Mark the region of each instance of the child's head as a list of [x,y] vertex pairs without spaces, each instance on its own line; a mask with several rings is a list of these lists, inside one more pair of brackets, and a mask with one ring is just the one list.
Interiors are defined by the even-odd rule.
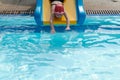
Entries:
[[61,18],[64,13],[64,8],[62,4],[56,4],[55,8],[54,13],[57,18]]

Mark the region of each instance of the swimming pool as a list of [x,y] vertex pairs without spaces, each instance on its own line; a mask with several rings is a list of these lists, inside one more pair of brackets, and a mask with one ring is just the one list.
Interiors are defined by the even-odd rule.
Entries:
[[[120,16],[89,16],[87,21],[86,19],[85,24],[86,25],[77,27],[72,27],[72,31],[66,32],[68,31],[63,31],[64,27],[62,29],[56,28],[58,33],[54,34],[50,34],[49,31],[49,27],[45,28],[41,31],[39,27],[37,27],[35,22],[33,16],[0,16],[0,80],[120,80],[120,76],[119,78],[120,72],[120,63],[119,65],[120,59],[120,26]],[[93,24],[95,25],[90,25]]]

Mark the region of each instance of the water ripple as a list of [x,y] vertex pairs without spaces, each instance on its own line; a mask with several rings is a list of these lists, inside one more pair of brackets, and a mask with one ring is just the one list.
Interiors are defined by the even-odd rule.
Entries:
[[[32,19],[33,19],[33,17],[29,18],[30,17],[25,17],[25,20],[21,19],[21,17],[16,18],[15,20],[21,20],[17,23],[12,22],[4,24],[5,19],[7,19],[7,23],[8,22],[12,19],[10,18],[8,18],[2,19],[2,24],[6,30],[0,31],[0,80],[81,80],[79,79],[86,80],[119,80],[120,63],[120,35],[119,24],[115,25],[116,23],[113,25],[107,25],[89,26],[80,26],[81,32],[79,30],[73,29],[72,31],[68,32],[58,32],[55,34],[51,34],[45,31],[41,33],[36,33],[32,30],[35,26],[33,24],[30,32],[28,29],[23,31],[19,29],[15,31],[16,30],[12,30],[12,28],[16,29],[15,26],[20,29],[20,24],[27,28],[31,26],[27,26],[34,23]],[[9,24],[10,24],[13,23],[14,27],[13,25],[11,29],[9,29]],[[105,19],[106,21],[104,22],[108,22],[112,19]],[[100,21],[102,19],[96,18]],[[94,29],[90,28],[94,26]],[[4,29],[0,28],[0,30]]]

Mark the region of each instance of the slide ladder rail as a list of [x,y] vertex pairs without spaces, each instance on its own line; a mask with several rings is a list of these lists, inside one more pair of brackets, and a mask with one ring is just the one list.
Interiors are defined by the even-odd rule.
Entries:
[[84,22],[86,17],[86,13],[83,6],[83,0],[76,0],[77,11],[78,15],[77,13],[78,17],[77,16],[78,21],[78,24],[82,25]]
[[37,25],[41,26],[43,24],[42,21],[42,0],[36,0],[36,8],[34,13],[34,17],[37,24]]

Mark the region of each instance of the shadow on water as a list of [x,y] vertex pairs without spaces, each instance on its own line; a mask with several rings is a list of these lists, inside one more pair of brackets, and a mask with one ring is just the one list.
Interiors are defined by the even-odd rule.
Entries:
[[[20,25],[22,24],[18,25],[20,24],[16,25],[8,25],[4,24],[6,25],[1,25],[0,28],[0,32],[4,32],[2,31],[6,32],[4,31],[11,32],[18,32],[16,31],[21,32],[28,31],[28,33],[34,32],[35,33],[45,32],[50,33],[50,26],[38,26],[35,24],[31,24],[23,25],[25,24]],[[70,29],[69,33],[70,31],[81,32],[79,33],[83,32],[83,33],[87,30],[92,30],[93,31],[101,29],[108,30],[120,30],[120,25],[103,25],[97,24],[95,25],[83,25],[71,26],[71,31]],[[65,30],[66,26],[55,26],[55,28],[56,32],[61,33],[68,32],[68,31]]]
[[[23,25],[13,26],[6,26],[2,25],[4,26],[0,26],[0,32],[4,32],[2,31],[6,32],[4,31],[9,32],[18,32],[16,31],[21,32],[28,31],[28,33],[32,32],[36,33],[40,33],[42,31],[49,33],[50,33],[50,26],[38,27],[40,26],[34,25],[29,25],[21,26]],[[98,29],[100,25],[81,25],[79,26],[71,26],[71,30],[69,31],[82,32],[83,32],[88,29],[91,30],[97,30]],[[69,32],[65,30],[65,26],[58,26],[60,27],[56,26],[55,27],[56,32],[61,32],[59,33],[67,32]]]
[[[1,24],[0,27],[0,32],[4,32],[2,31],[6,32],[4,31],[11,32],[18,32],[16,31],[21,32],[28,31],[28,33],[32,32],[36,33],[45,32],[50,33],[50,26],[38,26],[34,23],[32,22],[31,24],[31,21],[27,22],[26,22],[23,20],[22,23],[24,21],[25,23],[19,24],[20,23],[21,23],[21,20],[18,24],[18,21],[15,25],[15,23],[9,23],[9,19],[7,22],[3,20],[1,23],[7,23],[5,24]],[[71,29],[70,31],[81,32],[85,32],[85,30],[90,30],[94,31],[99,29],[114,30],[120,30],[120,26],[119,28],[120,25],[108,25],[97,24],[93,25],[81,25],[71,26],[70,25]],[[65,27],[67,26],[55,26],[55,28],[56,32],[60,32],[61,33],[66,32]],[[20,19],[17,19],[15,20],[19,20]],[[14,25],[11,25],[12,24]]]
[[[81,25],[77,26],[71,26],[71,30],[67,31],[65,29],[66,26],[58,26],[60,27],[55,26],[55,28],[56,32],[60,32],[60,33],[72,31],[80,32],[84,32],[86,29],[97,30],[98,29],[100,25]],[[50,26],[45,26],[43,27],[39,28],[41,27],[37,27],[36,32],[39,32],[41,30],[46,32],[50,32]]]

